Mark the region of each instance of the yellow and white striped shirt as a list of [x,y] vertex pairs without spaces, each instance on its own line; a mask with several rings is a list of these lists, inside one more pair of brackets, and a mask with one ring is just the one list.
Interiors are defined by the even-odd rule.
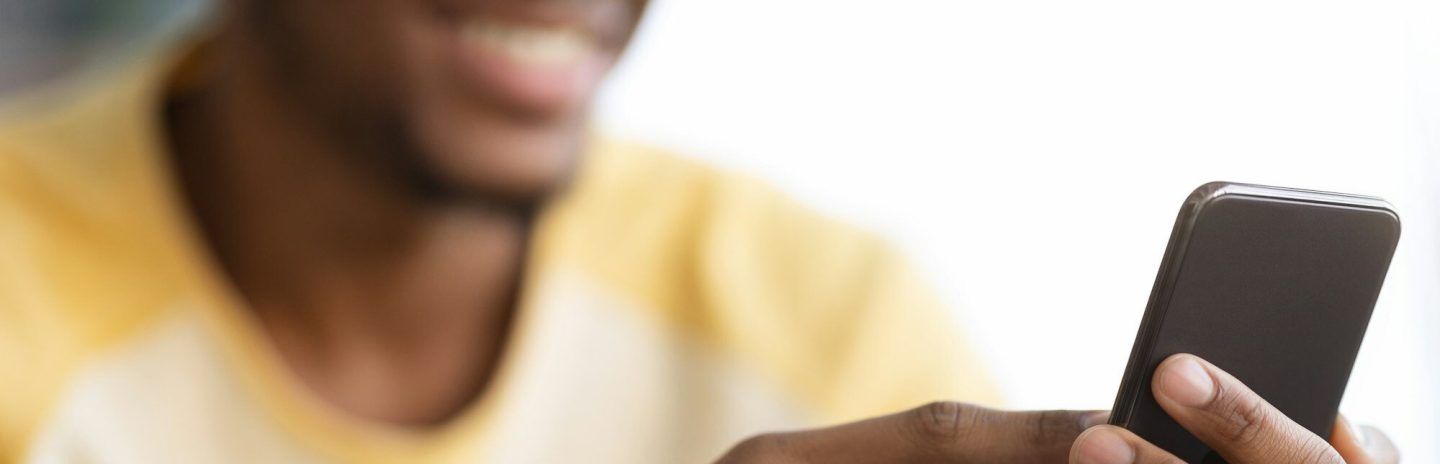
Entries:
[[6,110],[0,131],[0,462],[200,463],[205,462],[703,462],[757,432],[856,419],[943,398],[994,404],[995,393],[935,297],[893,252],[872,236],[818,217],[757,182],[640,146],[597,139],[592,143],[573,186],[540,219],[514,333],[490,389],[455,420],[432,430],[399,429],[348,416],[318,400],[288,373],[256,322],[211,262],[179,200],[157,121],[171,60],[162,53],[62,97],[32,98]]

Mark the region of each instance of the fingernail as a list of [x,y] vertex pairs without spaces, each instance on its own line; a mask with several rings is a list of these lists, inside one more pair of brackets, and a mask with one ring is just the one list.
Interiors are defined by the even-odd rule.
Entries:
[[1161,387],[1162,393],[1184,406],[1193,407],[1200,407],[1209,403],[1214,392],[1214,381],[1208,372],[1194,357],[1184,356],[1170,363],[1162,374]]
[[1110,430],[1102,429],[1092,429],[1083,436],[1077,446],[1077,459],[1080,464],[1129,464],[1135,462],[1136,456],[1134,449],[1119,436]]
[[1098,412],[1095,412],[1084,415],[1081,419],[1081,424],[1082,428],[1087,429],[1096,426],[1106,424],[1109,420],[1110,413],[1107,411],[1102,411]]

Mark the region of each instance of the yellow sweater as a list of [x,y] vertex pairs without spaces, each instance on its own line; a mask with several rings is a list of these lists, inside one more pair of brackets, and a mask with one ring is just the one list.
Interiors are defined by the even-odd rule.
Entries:
[[0,462],[196,463],[201,462],[704,462],[744,437],[759,432],[857,419],[943,398],[994,404],[994,391],[931,291],[877,238],[814,215],[761,184],[644,147],[601,140],[592,143],[573,187],[540,218],[517,322],[499,370],[487,392],[456,419],[434,430],[405,430],[350,417],[317,399],[286,370],[256,322],[214,267],[179,200],[160,140],[156,118],[171,60],[160,55],[63,97],[35,98],[5,110],[0,129]]

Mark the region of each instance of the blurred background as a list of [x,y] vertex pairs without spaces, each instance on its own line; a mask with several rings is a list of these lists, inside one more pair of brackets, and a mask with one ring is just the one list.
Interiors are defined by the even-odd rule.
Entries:
[[[1015,408],[1108,408],[1112,402],[1177,209],[1191,189],[1210,180],[1226,180],[1379,195],[1396,204],[1406,227],[1342,408],[1355,420],[1379,425],[1391,434],[1410,462],[1440,462],[1440,310],[1440,48],[1440,0],[1412,0],[1155,2],[1136,0],[891,0],[879,3],[848,0],[656,0],[639,38],[599,102],[596,122],[607,132],[649,142],[761,177],[828,214],[880,231],[902,246],[926,272],[980,344]],[[0,0],[0,99],[104,71],[202,18],[207,5],[201,0]]]

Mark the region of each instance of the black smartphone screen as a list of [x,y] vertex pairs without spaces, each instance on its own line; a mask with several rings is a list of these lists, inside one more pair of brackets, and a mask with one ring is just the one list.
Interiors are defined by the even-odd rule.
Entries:
[[1400,220],[1388,203],[1372,197],[1226,183],[1211,183],[1196,189],[1181,210],[1155,284],[1112,413],[1111,423],[1128,429],[1188,462],[1224,462],[1172,419],[1157,404],[1150,387],[1154,369],[1168,356],[1179,353],[1193,353],[1228,371],[1293,420],[1322,437],[1329,437],[1346,384],[1399,238]]

